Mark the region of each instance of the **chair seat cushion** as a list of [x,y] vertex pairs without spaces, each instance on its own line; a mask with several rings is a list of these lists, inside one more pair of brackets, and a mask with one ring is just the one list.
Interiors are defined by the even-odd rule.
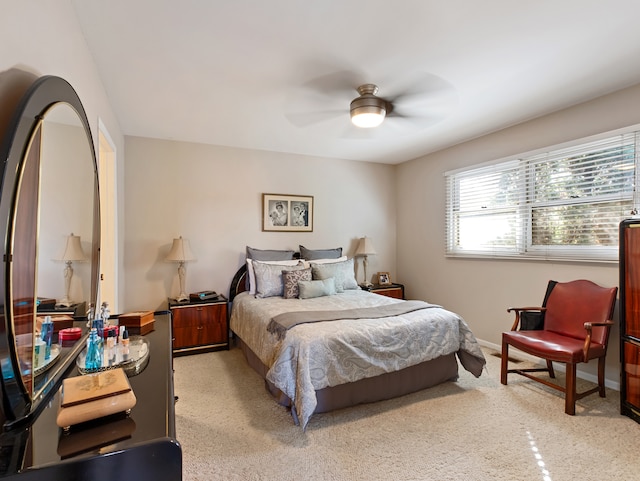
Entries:
[[535,331],[515,331],[503,332],[503,341],[514,347],[532,355],[554,361],[566,363],[577,363],[604,356],[605,352],[605,348],[603,344],[592,343],[589,350],[589,359],[584,359],[583,349],[584,345],[584,339],[579,339],[548,331],[539,330]]

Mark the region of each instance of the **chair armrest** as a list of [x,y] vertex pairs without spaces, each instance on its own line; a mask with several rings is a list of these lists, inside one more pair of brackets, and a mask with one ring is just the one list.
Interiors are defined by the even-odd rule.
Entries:
[[592,327],[605,327],[608,331],[615,323],[611,320],[605,320],[607,321],[595,322],[585,322],[584,327],[587,332],[587,337],[585,338],[585,342],[583,348],[583,353],[585,362],[588,361],[589,348],[590,348],[592,332]]
[[506,310],[509,312],[515,311],[515,320],[513,325],[511,331],[516,331],[520,322],[520,313],[526,311],[537,311],[542,312],[546,311],[546,307],[511,307]]

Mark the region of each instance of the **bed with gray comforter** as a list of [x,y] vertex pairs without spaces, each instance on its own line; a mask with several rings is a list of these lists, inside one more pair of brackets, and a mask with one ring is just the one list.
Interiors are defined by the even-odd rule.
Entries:
[[[313,413],[322,411],[318,398],[320,393],[351,385],[357,385],[360,392],[364,386],[372,386],[371,381],[424,366],[417,377],[424,377],[423,383],[369,398],[364,392],[360,402],[391,397],[442,382],[457,379],[456,356],[463,367],[478,378],[481,374],[486,361],[472,332],[461,317],[439,306],[420,301],[403,301],[359,290],[349,290],[336,295],[305,299],[285,299],[281,297],[258,298],[245,292],[234,296],[230,320],[230,327],[254,361],[261,365],[261,370],[270,386],[274,387],[289,400],[294,418],[305,428]],[[443,359],[449,359],[441,376],[433,372],[433,366]],[[384,389],[377,384],[375,390]]]

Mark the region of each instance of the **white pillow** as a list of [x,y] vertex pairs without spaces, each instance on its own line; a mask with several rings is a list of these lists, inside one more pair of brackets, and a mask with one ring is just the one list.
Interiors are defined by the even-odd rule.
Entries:
[[283,296],[284,287],[283,270],[303,270],[305,267],[301,260],[297,266],[284,266],[277,264],[266,263],[254,261],[253,265],[255,273],[256,283],[256,298],[263,298],[277,296]]
[[321,279],[327,279],[331,277],[335,278],[335,284],[336,290],[339,294],[345,290],[356,289],[360,289],[355,278],[354,263],[353,258],[340,262],[319,264],[314,261],[310,263],[312,268],[312,276],[314,280]]
[[321,264],[326,264],[331,263],[342,262],[348,260],[348,256],[341,256],[343,257],[335,258],[317,259],[306,261],[307,263],[312,264],[310,263]]
[[300,260],[267,261],[269,262],[258,261],[250,259],[246,259],[247,269],[247,273],[249,280],[249,294],[254,295],[256,294],[256,282],[255,271],[252,263],[259,262],[273,265],[286,266],[297,266]]

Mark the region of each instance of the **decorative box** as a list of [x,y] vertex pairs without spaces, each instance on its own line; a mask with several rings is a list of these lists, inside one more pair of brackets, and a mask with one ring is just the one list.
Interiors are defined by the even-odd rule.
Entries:
[[[74,317],[67,315],[50,315],[54,327],[53,331],[54,339],[60,330],[73,327],[74,325]],[[41,332],[41,326],[44,321],[46,316],[42,315],[38,315],[36,318],[36,324],[37,322],[36,330]]]
[[72,327],[68,328],[62,329],[58,332],[58,341],[61,347],[65,347],[72,346],[75,342],[81,338],[82,334],[82,329],[79,327]]
[[135,311],[127,313],[118,316],[118,324],[121,326],[126,326],[129,333],[134,334],[143,335],[154,330],[154,326],[155,320],[153,311]]
[[63,381],[62,392],[60,399],[60,405],[57,416],[57,426],[67,429],[74,425],[122,412],[128,412],[136,405],[136,398],[132,390],[127,376],[122,368],[118,368],[93,374],[68,378]]

